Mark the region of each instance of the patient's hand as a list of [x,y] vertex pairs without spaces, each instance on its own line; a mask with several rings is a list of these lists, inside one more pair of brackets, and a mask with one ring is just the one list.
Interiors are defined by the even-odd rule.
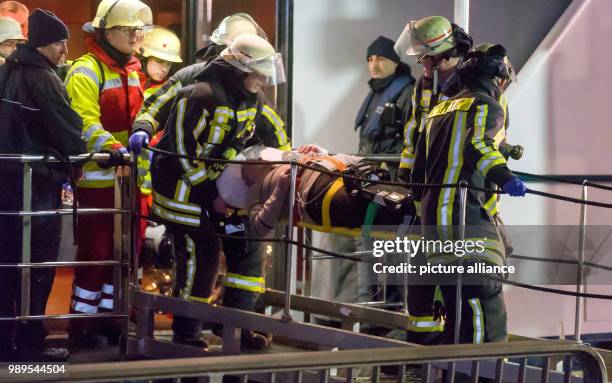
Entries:
[[289,191],[290,190],[291,182],[291,169],[288,165],[287,167],[283,173],[279,176],[277,186],[280,192],[285,193]]
[[325,149],[315,144],[307,144],[309,145],[304,145],[299,147],[297,150],[299,153],[307,155],[315,155],[320,154],[327,155],[328,153],[329,152]]

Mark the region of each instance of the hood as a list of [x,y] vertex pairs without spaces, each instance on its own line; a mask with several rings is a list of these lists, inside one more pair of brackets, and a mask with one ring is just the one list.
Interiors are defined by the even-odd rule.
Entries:
[[43,55],[33,48],[25,44],[18,44],[16,50],[12,54],[7,57],[6,62],[24,63],[25,64],[35,66],[42,68],[48,68],[54,70],[56,69],[56,66]]
[[229,97],[230,97],[235,101],[240,102],[249,99],[256,99],[258,95],[247,92],[244,88],[243,81],[247,74],[236,68],[219,57],[210,62],[201,72],[196,75],[196,80],[203,82],[214,81],[218,82],[223,86]]

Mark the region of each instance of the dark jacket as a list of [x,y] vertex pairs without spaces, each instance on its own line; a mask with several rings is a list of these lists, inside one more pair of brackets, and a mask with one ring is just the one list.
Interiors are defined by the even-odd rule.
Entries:
[[[284,150],[290,149],[290,144],[284,129],[284,123],[272,107],[265,104],[262,95],[250,94],[242,88],[242,73],[221,59],[216,59],[205,70],[196,76],[198,82],[182,89],[178,92],[162,138],[158,145],[159,149],[190,156],[200,156],[231,160],[245,147],[252,136],[256,136],[267,146],[277,147]],[[178,224],[196,227],[200,225],[200,217],[217,195],[215,180],[224,168],[224,164],[179,159],[175,156],[155,153],[152,166],[153,202],[153,211],[157,216]],[[257,125],[255,121],[258,115]]]
[[359,130],[360,138],[359,153],[400,153],[402,148],[403,123],[410,113],[411,104],[410,99],[415,81],[410,72],[410,67],[402,62],[395,73],[387,79],[381,80],[370,80],[369,84],[371,89],[361,105],[355,120],[355,130]]
[[[34,49],[24,44],[20,44],[15,52],[8,57],[6,62],[0,69],[0,136],[0,153],[11,154],[58,155],[62,157],[86,153],[85,142],[81,139],[82,121],[79,115],[71,109],[65,87],[55,72],[56,67],[45,57]],[[63,165],[53,164],[54,165],[38,164],[33,168],[36,174],[55,180],[65,179],[67,174]],[[2,173],[14,173],[21,165],[14,163],[1,162],[0,167]]]
[[[499,101],[499,91],[490,81],[477,84],[471,84],[451,99],[439,102],[429,113],[424,130],[425,134],[420,135],[416,152],[415,164],[411,176],[411,182],[433,184],[453,184],[463,180],[476,187],[492,189],[496,186],[501,187],[514,176],[507,166],[506,160],[498,150],[500,140],[504,131],[505,112]],[[421,222],[424,227],[437,227],[438,234],[444,232],[448,237],[438,239],[457,239],[452,234],[459,222],[460,208],[460,197],[459,188],[427,188],[413,187],[413,198],[421,203]],[[486,253],[475,255],[490,263],[499,264],[503,262],[504,251],[494,221],[494,216],[490,215],[487,204],[497,203],[497,196],[493,193],[469,189],[467,194],[466,226],[466,238],[487,238],[491,246]]]

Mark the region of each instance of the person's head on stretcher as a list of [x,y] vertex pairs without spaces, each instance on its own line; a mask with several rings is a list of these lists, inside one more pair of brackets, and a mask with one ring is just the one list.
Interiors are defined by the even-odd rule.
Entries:
[[[290,166],[273,164],[265,165],[254,165],[228,164],[216,182],[219,194],[226,204],[234,208],[247,209],[248,196],[256,192],[255,190],[248,191],[259,182],[264,180],[266,176],[274,170],[279,176],[275,177],[282,189],[290,180]],[[278,161],[301,160],[306,158],[324,155],[328,155],[328,151],[314,144],[301,146],[296,151],[286,152],[273,148],[261,146],[253,146],[246,149],[240,153],[236,160],[253,161],[268,161],[273,162]]]

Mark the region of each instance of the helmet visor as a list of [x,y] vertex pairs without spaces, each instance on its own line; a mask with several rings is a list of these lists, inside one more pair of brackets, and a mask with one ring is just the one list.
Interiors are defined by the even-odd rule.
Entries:
[[247,59],[241,63],[250,70],[258,73],[266,77],[266,85],[271,86],[278,85],[286,82],[286,78],[282,56],[279,52],[273,55],[260,59]]
[[415,27],[416,21],[410,21],[405,27],[397,40],[394,47],[396,52],[400,57],[404,55],[413,56],[421,55],[425,53],[431,49],[427,44],[416,36],[415,31]]
[[395,50],[398,55],[418,56],[421,55],[434,55],[435,49],[445,41],[452,37],[452,30],[447,31],[442,35],[430,41],[426,41],[426,39],[420,36],[416,28],[417,21],[412,20],[408,23],[400,35],[395,45]]

